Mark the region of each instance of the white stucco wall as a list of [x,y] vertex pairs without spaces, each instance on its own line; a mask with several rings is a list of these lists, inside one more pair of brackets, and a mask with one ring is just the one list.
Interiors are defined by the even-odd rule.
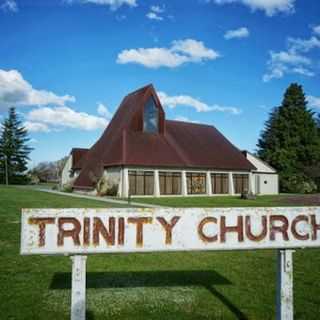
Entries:
[[114,185],[118,186],[118,190],[117,194],[119,195],[120,194],[121,186],[121,169],[118,167],[114,167],[116,168],[109,168],[104,170],[104,176],[106,180],[109,187],[111,187]]
[[263,161],[257,157],[253,155],[246,151],[246,158],[257,168],[253,172],[253,193],[263,195],[275,195],[279,193],[279,184],[278,180],[279,180],[276,170]]
[[278,175],[276,174],[272,174],[254,173],[255,189],[255,193],[263,195],[274,195],[279,193],[279,188]]
[[276,170],[274,169],[263,161],[262,160],[247,152],[246,156],[249,161],[257,168],[256,172],[272,173],[276,173]]
[[70,171],[72,167],[72,155],[70,154],[68,158],[62,171],[61,180],[61,184],[62,186],[69,183],[72,179],[70,176]]

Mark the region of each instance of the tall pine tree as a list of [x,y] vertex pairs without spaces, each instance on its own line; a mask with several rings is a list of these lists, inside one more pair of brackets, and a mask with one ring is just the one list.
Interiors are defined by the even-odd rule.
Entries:
[[307,102],[301,85],[294,83],[287,88],[281,106],[277,107],[273,109],[258,142],[258,155],[264,160],[269,163],[278,170],[280,177],[280,184],[282,191],[291,192],[312,192],[315,188],[315,179],[312,168],[318,167],[320,163],[320,143],[319,134],[316,121],[314,117],[314,113],[307,107]]
[[15,108],[10,108],[8,118],[5,119],[1,126],[0,139],[0,183],[5,183],[6,177],[6,168],[7,170],[9,183],[23,183],[26,179],[25,173],[27,169],[27,163],[29,159],[29,155],[32,150],[27,144],[29,140],[27,130],[23,126],[16,113]]

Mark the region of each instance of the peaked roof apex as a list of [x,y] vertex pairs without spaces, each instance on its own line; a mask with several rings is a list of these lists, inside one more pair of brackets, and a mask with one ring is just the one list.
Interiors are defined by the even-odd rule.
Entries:
[[139,88],[140,89],[135,90],[128,94],[126,95],[129,96],[130,96],[142,91],[148,91],[146,90],[150,89],[155,91],[155,89],[152,83],[149,84],[144,86]]

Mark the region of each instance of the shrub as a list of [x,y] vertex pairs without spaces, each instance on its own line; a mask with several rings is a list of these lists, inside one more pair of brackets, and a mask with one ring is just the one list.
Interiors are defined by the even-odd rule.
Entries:
[[282,176],[281,179],[281,189],[286,192],[295,193],[311,193],[316,192],[317,188],[317,186],[313,180],[303,174],[291,174],[293,175]]
[[117,196],[118,189],[118,185],[113,182],[108,180],[106,176],[103,176],[99,181],[97,184],[97,192],[99,196]]
[[73,188],[71,184],[66,184],[62,186],[62,191],[67,193],[71,193],[73,192]]
[[112,186],[107,189],[106,194],[108,196],[117,196],[118,190],[118,185],[114,184]]
[[[10,176],[9,179],[9,184],[20,185],[26,185],[31,183],[31,179],[28,175],[24,175],[20,174],[22,175],[18,175]],[[5,176],[1,174],[0,175],[0,183],[5,183]]]

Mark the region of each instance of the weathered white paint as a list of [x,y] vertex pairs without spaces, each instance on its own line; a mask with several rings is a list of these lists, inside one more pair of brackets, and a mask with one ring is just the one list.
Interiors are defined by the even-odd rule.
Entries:
[[228,177],[229,189],[229,193],[230,195],[234,195],[234,189],[233,176],[232,172],[228,172]]
[[182,190],[182,194],[183,196],[187,196],[188,195],[187,188],[187,184],[186,171],[184,170],[181,172],[182,176],[181,184]]
[[71,305],[71,320],[85,320],[86,306],[86,262],[87,256],[74,255],[76,256],[71,256],[72,264],[72,282]]
[[206,187],[207,195],[210,196],[212,195],[212,189],[211,178],[211,174],[208,170],[206,173]]
[[293,254],[294,250],[290,250],[278,250],[277,273],[277,285],[276,308],[276,320],[293,320],[294,316],[293,299]]
[[[167,208],[151,209],[25,209],[22,214],[21,249],[21,254],[80,254],[122,252],[180,251],[187,250],[219,250],[285,248],[316,247],[320,246],[320,208],[312,207],[300,207],[296,208],[217,208],[213,209],[197,208],[175,209]],[[101,219],[101,224],[109,231],[109,217],[115,220],[113,243],[106,239],[100,234],[99,242],[94,242],[94,221]],[[166,243],[166,232],[164,226],[159,222],[159,217],[163,217],[169,225],[175,216],[179,220],[172,229],[171,243]],[[146,218],[147,222],[142,224],[143,243],[139,244],[137,240],[137,223],[132,222],[132,218]],[[40,246],[40,223],[30,220],[35,218],[48,218],[53,220],[46,225],[43,233],[44,241]],[[250,229],[253,235],[258,235],[263,231],[262,224],[262,215],[266,218],[265,234],[263,238],[259,240],[250,238],[246,227],[249,221],[251,225]],[[78,225],[79,229],[78,236],[78,244],[69,234],[62,237],[62,244],[58,242],[60,232],[73,230]],[[90,218],[88,226],[90,230],[86,244],[84,234],[84,218]],[[206,222],[201,228],[202,232],[209,240],[205,240],[199,231],[201,220],[208,218],[217,220]],[[288,223],[287,231],[288,239],[279,231],[275,231],[277,227],[285,227],[285,223]],[[123,221],[123,244],[119,239],[121,217]],[[309,237],[304,240],[298,239],[294,233]],[[294,224],[295,219],[301,215],[305,217]],[[66,218],[73,218],[71,222],[61,222]],[[236,231],[227,227],[239,227]],[[270,235],[274,234],[274,238]]]
[[128,168],[124,168],[122,169],[121,180],[121,186],[122,190],[121,195],[122,198],[128,198],[129,194],[129,183]]
[[155,197],[159,197],[160,195],[160,185],[159,174],[159,170],[154,170],[154,195]]
[[249,176],[249,191],[250,193],[254,193],[255,189],[254,182],[255,184],[255,179],[252,173],[250,171]]
[[72,167],[72,155],[70,154],[68,158],[62,171],[61,178],[61,184],[62,186],[68,184],[73,179],[70,176],[71,171]]

